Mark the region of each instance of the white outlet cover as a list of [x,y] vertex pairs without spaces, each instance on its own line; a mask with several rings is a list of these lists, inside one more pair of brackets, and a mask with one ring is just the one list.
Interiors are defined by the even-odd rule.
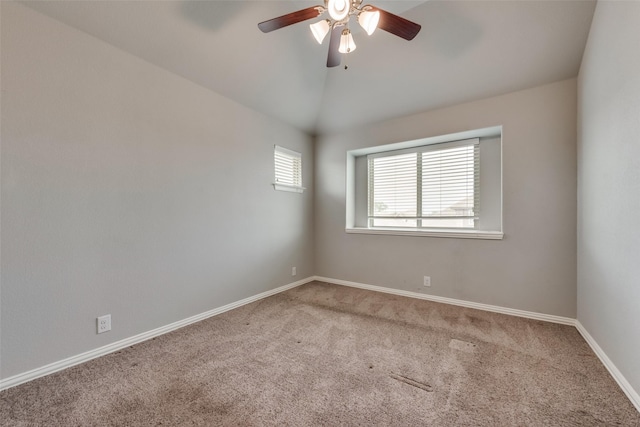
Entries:
[[424,281],[423,285],[430,288],[431,284],[430,276],[424,276]]
[[98,334],[106,332],[111,330],[111,315],[109,314],[107,315],[101,316],[97,318],[97,332]]

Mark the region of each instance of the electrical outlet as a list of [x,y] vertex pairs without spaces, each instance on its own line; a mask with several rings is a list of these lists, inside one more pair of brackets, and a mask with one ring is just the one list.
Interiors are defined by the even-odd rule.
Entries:
[[297,272],[296,267],[292,267],[291,275],[294,276],[298,275],[297,274]]
[[424,279],[423,286],[428,287],[432,286],[431,285],[431,281],[430,276],[424,276]]
[[101,316],[97,318],[97,332],[98,334],[106,332],[111,330],[111,315],[109,314],[107,315]]

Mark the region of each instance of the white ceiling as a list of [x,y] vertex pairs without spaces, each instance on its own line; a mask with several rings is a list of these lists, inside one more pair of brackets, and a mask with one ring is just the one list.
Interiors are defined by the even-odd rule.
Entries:
[[513,91],[577,76],[595,5],[593,0],[537,1],[387,1],[369,0],[372,4],[422,25],[422,30],[413,41],[407,41],[380,30],[369,37],[362,31],[353,34],[358,48],[347,57],[348,67],[326,68],[328,36],[321,47],[315,42],[307,26],[316,19],[264,34],[257,29],[258,22],[321,3],[321,0],[256,1],[49,1],[25,2],[28,6],[205,87],[312,134],[330,133],[359,125]]

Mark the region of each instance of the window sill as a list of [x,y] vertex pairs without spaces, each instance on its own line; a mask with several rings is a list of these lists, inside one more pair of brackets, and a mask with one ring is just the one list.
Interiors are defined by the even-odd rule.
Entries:
[[292,186],[281,184],[272,183],[275,190],[280,191],[303,193],[303,192],[305,188],[304,187]]
[[498,231],[464,230],[438,230],[430,229],[426,230],[412,229],[368,228],[359,227],[355,228],[345,228],[347,234],[362,234],[385,235],[408,236],[430,237],[449,238],[479,239],[494,240],[502,240],[505,233]]

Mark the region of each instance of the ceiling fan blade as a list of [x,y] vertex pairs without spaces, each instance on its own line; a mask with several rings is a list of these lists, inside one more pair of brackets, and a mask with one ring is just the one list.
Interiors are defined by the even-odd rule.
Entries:
[[317,17],[322,13],[322,7],[318,6],[314,6],[294,12],[275,18],[259,23],[258,28],[265,33],[272,31],[294,24]]
[[399,16],[372,6],[372,10],[376,10],[380,12],[380,17],[378,27],[379,28],[407,40],[412,40],[417,35],[422,26]]
[[342,27],[336,25],[331,32],[329,47],[327,62],[327,67],[335,67],[340,65],[341,59],[341,53],[339,52],[340,40],[342,32]]

